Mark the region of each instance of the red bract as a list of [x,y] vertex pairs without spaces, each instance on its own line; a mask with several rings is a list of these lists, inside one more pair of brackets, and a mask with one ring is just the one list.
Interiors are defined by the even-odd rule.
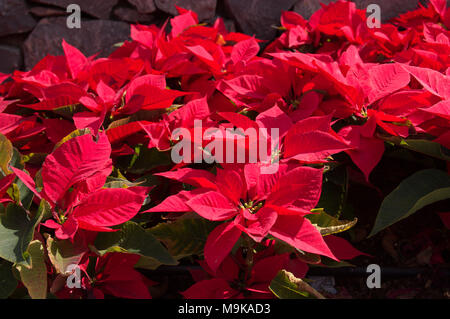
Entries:
[[[114,296],[118,298],[135,299],[152,299],[148,287],[155,285],[156,283],[148,279],[136,270],[134,267],[141,257],[135,254],[122,253],[116,252],[111,252],[92,260],[92,271],[87,269],[90,262],[88,257],[93,258],[92,254],[86,253],[79,263],[82,273],[80,288],[70,288],[65,285],[60,290],[56,291],[56,295],[60,298],[69,299],[80,299],[84,297],[91,299],[104,299],[106,295],[108,297]],[[83,240],[79,236],[76,240]],[[88,272],[92,272],[92,276],[89,276]],[[63,276],[60,280],[67,280]]]
[[192,299],[213,299],[274,298],[268,287],[274,276],[282,269],[287,269],[295,274],[299,278],[303,278],[308,270],[308,265],[295,258],[290,258],[289,254],[276,254],[274,250],[274,241],[268,241],[263,243],[265,249],[255,254],[250,258],[244,254],[241,248],[237,252],[227,256],[217,271],[213,271],[205,262],[201,261],[199,263],[203,269],[199,271],[191,271],[193,277],[196,282],[192,287],[181,293],[185,298]]
[[111,295],[121,298],[136,299],[150,299],[151,297],[148,287],[155,284],[155,283],[149,280],[132,267],[138,262],[140,255],[117,253],[108,253],[102,257],[98,258],[95,267],[95,275],[91,289],[88,289],[90,294],[92,294],[96,299],[100,299],[104,297],[104,294]]
[[86,134],[71,139],[59,146],[52,154],[48,155],[42,167],[42,174],[43,189],[42,194],[37,192],[34,182],[28,175],[21,171],[13,168],[14,171],[24,184],[40,198],[44,198],[51,204],[53,216],[56,220],[47,220],[44,225],[56,230],[55,236],[60,239],[73,239],[78,228],[94,231],[114,231],[107,227],[121,224],[131,219],[140,209],[144,201],[148,189],[144,187],[135,187],[127,189],[101,189],[112,170],[110,155],[111,149],[106,134],[101,134],[96,143],[90,134]]
[[324,117],[310,117],[298,122],[290,128],[286,135],[284,142],[285,151],[284,154],[284,158],[289,159],[295,159],[302,162],[318,162],[322,161],[331,155],[347,150],[351,147],[332,130],[330,124],[331,117],[329,115]]
[[[228,254],[243,231],[256,241],[260,241],[269,233],[299,249],[309,252],[316,253],[335,258],[323,241],[322,237],[316,228],[304,217],[318,202],[320,195],[322,176],[321,170],[305,167],[292,168],[287,165],[281,165],[277,173],[270,175],[260,174],[261,166],[253,164],[248,164],[239,169],[231,168],[219,169],[215,177],[211,176],[203,182],[202,178],[203,172],[185,169],[177,172],[160,175],[202,187],[194,191],[181,193],[167,198],[164,202],[147,212],[168,211],[173,211],[174,202],[187,200],[183,206],[177,205],[176,211],[192,211],[209,220],[217,221],[234,220],[220,225],[209,235],[205,248],[205,257],[206,261],[213,271],[217,270],[223,260]],[[215,180],[214,184],[209,183],[211,179]]]
[[[229,255],[217,272],[211,271],[207,265],[202,265],[208,274],[214,278],[210,279],[205,279],[198,282],[182,293],[185,298],[190,299],[231,299],[254,298],[273,298],[273,294],[268,289],[270,282],[280,269],[285,268],[288,263],[289,256],[286,254],[267,257],[262,259],[255,255],[254,265],[251,272],[243,282],[239,282],[239,264],[234,261]],[[238,260],[242,263],[245,264],[245,260]]]
[[14,173],[0,179],[0,203],[6,203],[11,201],[11,199],[5,196],[6,193],[9,187],[10,187],[14,180],[15,176]]
[[180,96],[186,95],[187,93],[174,90],[167,90],[165,78],[163,75],[155,75],[149,74],[135,79],[129,84],[126,95],[125,104],[118,112],[125,114],[130,114],[135,113],[141,109],[145,110],[162,109],[170,107],[175,99]]
[[[274,296],[269,288],[273,279],[283,269],[302,279],[309,268],[304,262],[326,266],[364,254],[336,234],[353,226],[359,220],[376,220],[366,212],[372,209],[352,192],[362,184],[378,191],[380,199],[400,186],[388,184],[411,170],[375,177],[395,159],[414,160],[407,167],[424,167],[442,171],[450,149],[450,13],[445,0],[436,0],[372,29],[367,24],[365,11],[352,2],[341,0],[323,6],[307,20],[295,12],[282,12],[278,37],[271,44],[241,33],[228,31],[221,17],[211,25],[200,22],[195,12],[177,7],[178,14],[161,25],[131,25],[129,39],[107,57],[87,56],[64,40],[61,44],[64,56],[46,56],[30,70],[0,75],[0,233],[8,244],[0,245],[0,265],[25,263],[28,258],[27,246],[41,244],[48,273],[35,276],[45,278],[59,297],[90,297],[149,298],[148,286],[152,285],[135,268],[143,267],[151,272],[161,264],[189,266],[194,257],[205,271],[192,273],[196,283],[181,294],[187,298],[266,298]],[[433,194],[440,198],[449,185],[436,178],[413,187],[400,198],[421,195],[406,213],[433,199],[419,189],[440,182]],[[69,262],[83,270],[81,292],[64,286]],[[16,223],[26,230],[9,229],[8,218],[24,218]],[[432,263],[444,263],[439,252]],[[397,205],[390,214],[401,212]],[[447,226],[448,217],[440,215]],[[355,231],[351,238],[362,237]]]

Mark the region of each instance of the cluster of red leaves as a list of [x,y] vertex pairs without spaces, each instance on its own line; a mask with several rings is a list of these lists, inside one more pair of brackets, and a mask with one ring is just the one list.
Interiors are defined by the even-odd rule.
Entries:
[[[293,12],[284,12],[281,19],[283,34],[259,53],[261,41],[245,34],[228,32],[220,18],[211,26],[200,25],[196,13],[179,8],[179,15],[169,20],[170,32],[166,33],[167,26],[131,25],[131,42],[126,41],[107,58],[86,57],[78,50],[63,41],[64,56],[47,56],[31,70],[0,76],[0,130],[22,155],[49,154],[41,161],[35,159],[26,162],[24,170],[12,167],[0,181],[0,201],[5,204],[12,201],[6,192],[17,177],[35,194],[36,205],[42,199],[50,204],[52,217],[41,224],[40,231],[53,232],[56,239],[82,242],[87,250],[79,263],[85,274],[82,287],[92,296],[100,297],[106,294],[129,298],[145,298],[150,296],[146,287],[152,284],[133,268],[140,256],[132,254],[110,253],[96,259],[95,278],[88,278],[87,269],[90,258],[98,256],[89,248],[98,233],[115,231],[111,227],[129,221],[139,213],[170,212],[175,213],[194,212],[208,220],[221,222],[209,235],[204,249],[203,274],[194,274],[197,283],[182,294],[189,298],[272,297],[268,285],[279,270],[288,269],[301,279],[307,271],[307,264],[291,254],[280,254],[273,247],[274,241],[280,240],[302,252],[321,255],[336,260],[351,259],[360,253],[341,237],[322,235],[306,216],[316,207],[321,193],[323,169],[333,155],[343,152],[348,154],[366,180],[383,155],[385,139],[394,136],[405,137],[422,134],[450,149],[450,31],[450,13],[444,0],[432,0],[428,8],[421,7],[375,29],[367,28],[365,11],[356,9],[354,3],[342,1],[323,6],[308,21]],[[275,154],[280,167],[275,174],[261,174],[262,163],[222,164],[211,169],[185,164],[158,167],[156,175],[170,180],[170,193],[152,195],[152,201],[159,204],[147,210],[141,208],[152,187],[103,188],[117,161],[134,153],[136,145],[143,144],[162,153],[169,151],[178,141],[171,136],[177,128],[193,130],[194,120],[200,120],[205,128],[279,128],[280,141]],[[62,297],[80,293],[63,288],[58,294]],[[248,258],[256,242],[260,251]],[[240,238],[244,239],[238,250],[232,250]],[[139,176],[128,174],[127,179],[136,180]],[[149,172],[159,163],[149,163]],[[183,214],[170,214],[174,220]],[[79,133],[65,138],[76,129]]]

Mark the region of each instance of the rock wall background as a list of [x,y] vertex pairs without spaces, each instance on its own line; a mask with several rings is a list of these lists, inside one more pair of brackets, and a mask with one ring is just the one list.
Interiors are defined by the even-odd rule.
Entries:
[[[261,39],[270,40],[277,36],[277,30],[272,26],[278,26],[282,10],[294,10],[307,19],[320,7],[320,2],[327,4],[335,0],[0,0],[0,72],[9,73],[16,69],[28,70],[47,54],[57,55],[62,54],[61,43],[63,38],[87,55],[98,53],[102,56],[108,55],[114,49],[113,45],[129,38],[129,23],[154,24],[161,24],[168,18],[176,14],[175,4],[182,7],[196,11],[201,22],[213,22],[218,15],[224,18],[229,29],[253,35]],[[361,10],[371,3],[379,4],[381,8],[382,20],[386,21],[399,14],[416,8],[419,2],[424,4],[428,0],[353,0]],[[81,29],[69,29],[66,25],[66,9],[69,4],[78,4],[82,11]]]

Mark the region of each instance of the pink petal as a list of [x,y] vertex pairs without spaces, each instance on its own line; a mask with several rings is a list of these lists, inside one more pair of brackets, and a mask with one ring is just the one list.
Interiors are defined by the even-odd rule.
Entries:
[[241,230],[234,225],[234,223],[223,223],[215,228],[209,235],[204,249],[204,254],[206,262],[213,272],[216,272],[219,267],[223,261],[228,255],[231,251],[234,245],[239,238],[241,234]]
[[73,240],[74,237],[78,229],[78,223],[76,219],[71,215],[61,226],[60,228],[56,229],[55,234],[55,236],[59,239],[64,240],[68,239]]
[[236,206],[231,203],[230,200],[220,193],[215,191],[210,191],[205,193],[197,195],[186,202],[189,207],[198,214],[206,219],[216,221],[229,219],[237,214],[237,210]]
[[279,130],[279,138],[283,137],[292,125],[291,120],[279,107],[275,106],[259,114],[256,118],[256,123],[262,128],[267,128],[269,136],[273,127]]
[[261,200],[266,199],[269,195],[273,187],[277,182],[280,177],[286,173],[287,165],[285,164],[280,164],[278,171],[273,174],[261,174],[261,166],[257,164],[247,164],[244,168],[244,174],[245,176],[248,194],[251,200],[255,200],[256,199]]
[[101,134],[97,142],[93,141],[91,134],[87,134],[70,139],[64,143],[51,154],[46,157],[42,169],[42,175],[45,195],[56,204],[65,194],[71,186],[103,170],[111,162],[110,155],[112,150],[107,137],[105,134]]
[[203,47],[199,45],[194,45],[196,46],[186,46],[186,49],[193,54],[204,63],[209,67],[211,68],[213,72],[220,72],[221,68],[221,66],[209,52]]
[[367,181],[372,170],[378,164],[381,159],[384,152],[384,141],[374,138],[369,138],[361,136],[361,128],[357,126],[350,126],[341,130],[339,133],[342,137],[350,143],[355,149],[345,151],[349,154],[349,155],[354,163],[358,166],[365,176]]
[[287,243],[296,248],[306,252],[323,255],[338,261],[327,245],[322,236],[315,226],[313,226],[309,220],[303,217],[291,216],[279,216],[276,223],[272,228],[270,232],[273,236]]
[[42,199],[42,197],[41,195],[36,189],[35,183],[33,179],[26,173],[18,169],[11,166],[10,167],[11,169],[24,184],[29,189],[40,199]]
[[62,44],[63,49],[66,57],[67,64],[71,73],[73,79],[77,78],[78,74],[81,72],[88,62],[88,60],[79,50],[74,47],[70,45],[63,39]]
[[263,207],[257,211],[254,215],[256,220],[252,221],[247,221],[248,226],[243,229],[248,235],[258,242],[262,241],[268,234],[270,230],[275,223],[278,215],[276,211],[268,207]]
[[161,203],[154,207],[148,210],[142,212],[142,213],[163,212],[187,212],[192,210],[186,203],[187,201],[195,196],[195,191],[182,191],[177,194],[168,197],[164,199]]
[[196,283],[188,289],[182,293],[183,297],[187,299],[229,299],[237,295],[238,293],[237,291],[233,290],[225,279],[217,278],[205,280]]
[[450,229],[450,212],[447,212],[443,213],[438,213],[443,223],[447,229]]
[[87,196],[81,204],[75,208],[73,214],[78,221],[95,226],[112,226],[121,224],[133,218],[139,211],[144,201],[148,189],[144,187],[132,187],[126,189],[122,188],[112,189],[102,189]]
[[289,259],[289,254],[286,253],[284,254],[267,257],[256,262],[253,267],[252,270],[251,283],[265,283],[269,284],[279,271],[283,269],[286,265]]
[[243,182],[240,175],[236,171],[219,169],[218,168],[216,177],[217,189],[224,195],[234,203],[238,204],[243,192],[244,188]]
[[426,111],[424,112],[430,113],[448,120],[450,120],[450,100],[446,100],[448,101],[442,101],[433,105],[433,106],[426,108],[421,108],[421,110]]
[[402,65],[403,68],[416,78],[419,83],[428,91],[444,99],[450,99],[450,78],[439,72],[431,69],[412,66],[406,65]]
[[4,113],[0,113],[0,133],[5,135],[13,131],[17,128],[18,128],[20,124],[23,120],[24,118],[21,116]]
[[235,126],[236,128],[240,128],[245,131],[249,128],[253,128],[257,131],[259,127],[258,126],[255,122],[246,116],[243,115],[238,113],[230,112],[219,112],[218,114],[225,119]]
[[170,171],[162,173],[157,173],[155,175],[164,177],[179,181],[180,182],[192,185],[196,187],[203,187],[213,189],[217,189],[217,187],[214,182],[215,182],[215,175],[207,171],[203,170],[187,168],[183,168],[175,171]]
[[322,176],[323,173],[321,169],[317,169],[308,167],[298,167],[288,172],[279,179],[272,189],[265,203],[280,206],[287,206],[295,202],[295,206],[304,210],[310,210],[316,206],[321,194]]
[[6,192],[13,182],[16,176],[15,175],[17,174],[10,174],[0,179],[0,197],[2,197]]
[[336,257],[341,260],[349,260],[361,255],[368,255],[362,252],[361,252],[355,248],[346,240],[344,238],[332,235],[324,236],[324,239],[327,245]]
[[320,131],[314,131],[305,133],[287,136],[284,143],[285,149],[284,158],[292,158],[304,162],[319,162],[324,160],[329,156],[347,150],[351,148],[348,144],[330,134]]
[[101,114],[97,114],[90,112],[80,112],[73,115],[73,119],[76,127],[79,130],[86,128],[90,128],[92,131],[94,136],[96,136],[97,135],[100,128],[103,123],[105,115],[105,113]]
[[191,126],[195,119],[203,119],[208,117],[212,113],[208,105],[206,96],[202,98],[193,100],[192,100],[180,108],[176,110],[169,114],[169,120],[174,121],[180,121],[180,126],[187,127]]
[[56,144],[57,143],[76,129],[76,127],[70,122],[66,120],[60,119],[42,119],[42,121],[45,127],[46,133],[47,136],[50,141]]
[[395,63],[393,64],[381,64],[370,68],[369,73],[370,91],[368,95],[368,99],[370,104],[407,86],[410,81],[409,73],[404,70],[400,65]]
[[44,222],[40,224],[42,225],[49,228],[54,229],[58,229],[62,227],[62,225],[57,223],[52,219],[49,219]]
[[236,64],[241,61],[243,62],[247,62],[249,61],[258,54],[259,50],[260,49],[258,44],[254,38],[250,38],[250,39],[242,41],[241,41],[233,46],[233,49],[231,53],[231,60],[232,60],[234,64]]
[[191,26],[198,24],[198,21],[195,16],[191,11],[179,15],[171,19],[170,22],[172,26],[172,31],[171,33],[172,37],[175,37],[182,33],[183,31]]
[[101,79],[97,85],[96,90],[96,91],[98,95],[103,101],[104,102],[109,102],[114,100],[115,98],[116,93],[112,88],[107,85],[106,85]]

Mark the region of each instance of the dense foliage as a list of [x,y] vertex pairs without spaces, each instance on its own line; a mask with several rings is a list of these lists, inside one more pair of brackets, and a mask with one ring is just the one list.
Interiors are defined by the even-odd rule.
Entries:
[[[432,203],[450,198],[450,180],[446,170],[450,145],[450,12],[444,0],[433,0],[430,5],[405,14],[377,28],[367,27],[365,10],[358,10],[352,2],[340,1],[324,6],[307,21],[294,12],[283,12],[279,38],[269,44],[244,34],[228,32],[220,18],[211,26],[199,24],[195,13],[178,7],[179,14],[163,26],[131,25],[131,41],[124,41],[108,58],[87,57],[67,42],[62,42],[64,56],[47,56],[30,71],[0,75],[0,297],[19,296],[24,287],[31,298],[100,298],[111,296],[126,298],[150,298],[151,287],[159,284],[145,277],[139,269],[155,271],[162,265],[199,264],[204,271],[191,272],[195,283],[180,295],[186,298],[228,298],[323,297],[303,279],[311,265],[334,266],[363,254],[339,234],[357,224],[358,210],[346,215],[348,183],[372,186],[371,175],[388,147],[426,154],[433,162],[406,179],[382,202],[371,236]],[[227,145],[224,155],[237,148],[227,163],[210,160],[219,152],[210,146],[211,140]],[[270,152],[256,163],[249,160],[254,148]],[[183,143],[183,162],[174,163],[172,150]],[[258,133],[256,141],[232,128],[253,129]],[[76,280],[77,268],[82,279],[78,287],[67,285],[68,280]],[[199,131],[205,140],[188,139]],[[448,226],[449,214],[440,214]],[[245,154],[246,161],[240,161],[237,154]],[[183,129],[183,138],[173,133]]]

